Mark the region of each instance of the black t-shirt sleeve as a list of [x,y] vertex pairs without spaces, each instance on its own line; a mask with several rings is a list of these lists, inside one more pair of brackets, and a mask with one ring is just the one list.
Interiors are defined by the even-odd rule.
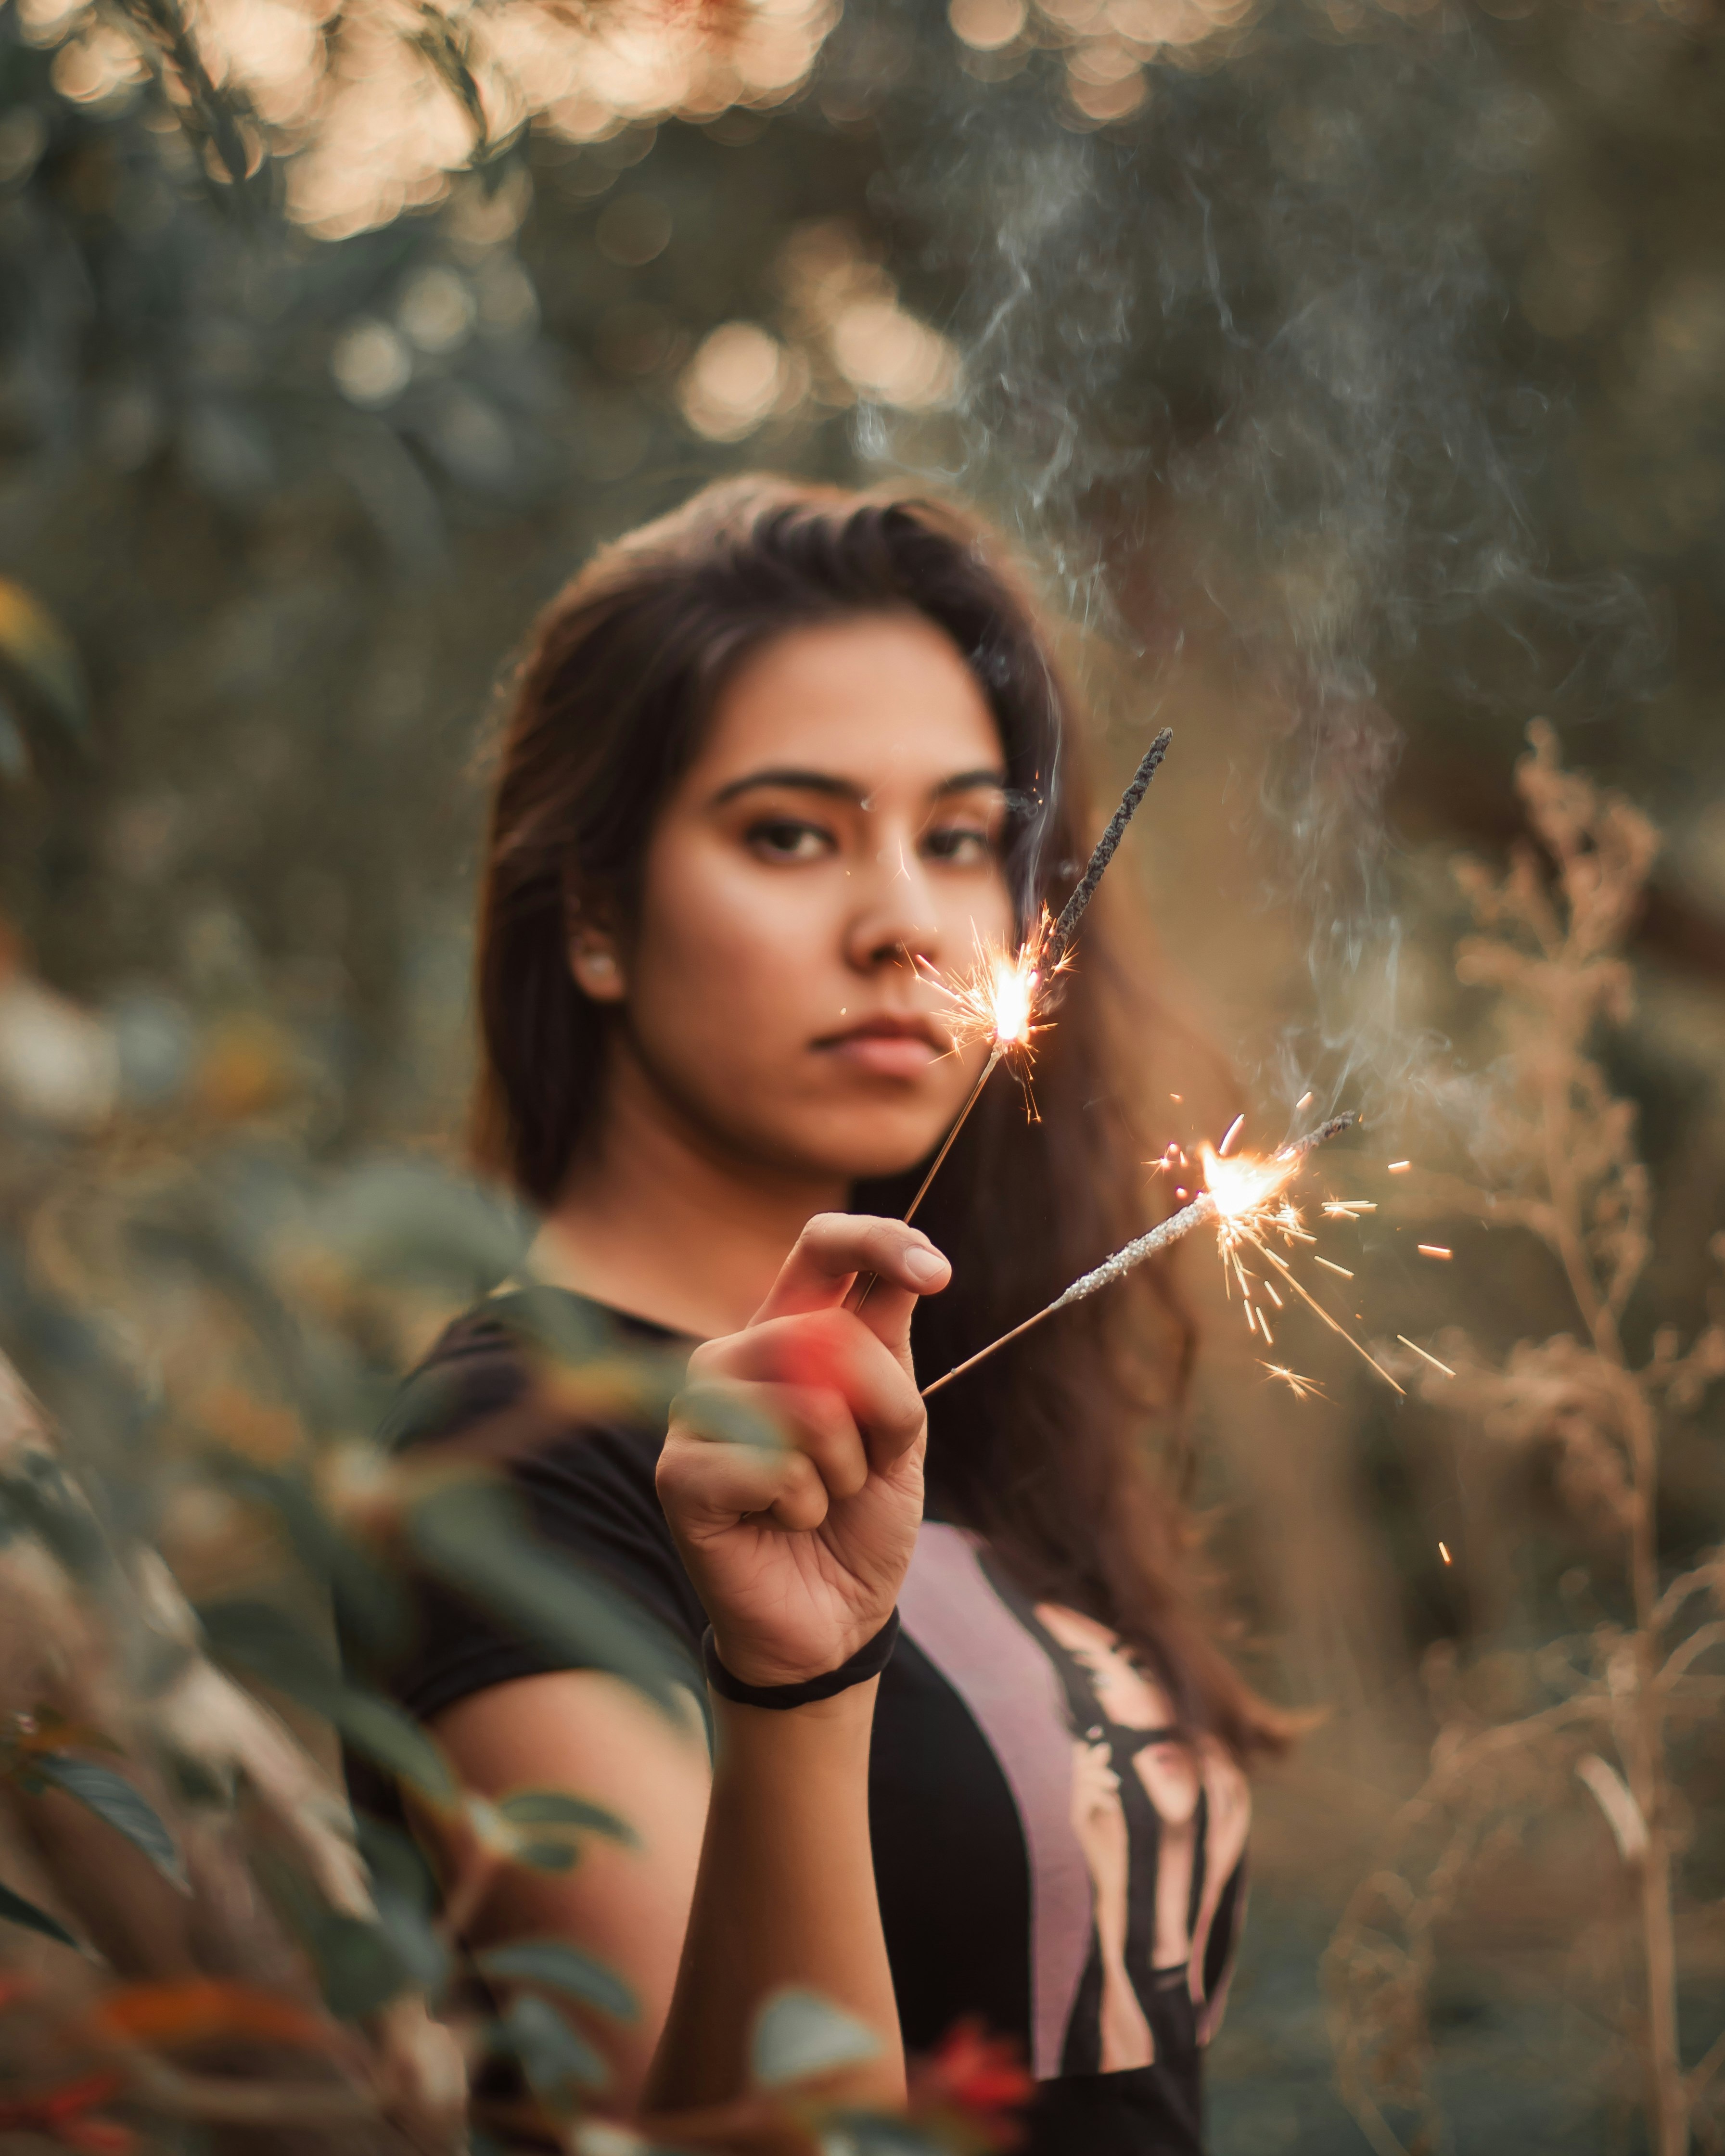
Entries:
[[[506,1297],[452,1324],[400,1392],[380,1435],[393,1452],[416,1455],[447,1448],[480,1460],[493,1455],[537,1557],[567,1563],[587,1584],[622,1591],[689,1671],[691,1687],[700,1693],[698,1650],[706,1617],[679,1559],[655,1492],[654,1476],[663,1432],[655,1424],[576,1417],[557,1400],[557,1387],[538,1385],[515,1317],[524,1297]],[[404,1576],[406,1621],[391,1647],[359,1640],[351,1621],[343,1626],[346,1657],[417,1719],[426,1720],[465,1696],[512,1678],[584,1666],[572,1650],[549,1648],[471,1592],[414,1566]],[[670,1337],[653,1327],[629,1326],[618,1347],[663,1354]]]

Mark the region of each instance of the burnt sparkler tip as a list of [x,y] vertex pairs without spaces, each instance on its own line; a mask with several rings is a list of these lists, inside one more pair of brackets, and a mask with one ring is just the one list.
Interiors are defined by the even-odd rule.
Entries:
[[1173,737],[1173,728],[1164,726],[1156,735],[1092,853],[1082,878],[1067,901],[1045,946],[1045,962],[1050,973],[1062,962],[1081,920],[1145,793],[1165,757]]

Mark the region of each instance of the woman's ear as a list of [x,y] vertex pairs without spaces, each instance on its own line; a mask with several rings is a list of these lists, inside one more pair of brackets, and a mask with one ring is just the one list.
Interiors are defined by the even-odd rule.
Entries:
[[627,988],[614,937],[588,923],[577,923],[572,929],[568,948],[571,971],[578,988],[593,1001],[613,1004],[623,1000]]
[[566,886],[565,901],[568,962],[576,986],[590,999],[600,1003],[621,1002],[625,993],[625,983],[617,936],[607,923],[608,906],[583,902],[578,890]]

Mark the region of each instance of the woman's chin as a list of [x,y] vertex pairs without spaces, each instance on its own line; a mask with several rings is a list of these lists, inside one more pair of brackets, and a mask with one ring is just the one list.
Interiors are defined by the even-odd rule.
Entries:
[[927,1159],[944,1136],[951,1118],[930,1123],[918,1118],[914,1127],[856,1133],[853,1142],[845,1147],[845,1159],[842,1172],[850,1182],[875,1181],[905,1174]]

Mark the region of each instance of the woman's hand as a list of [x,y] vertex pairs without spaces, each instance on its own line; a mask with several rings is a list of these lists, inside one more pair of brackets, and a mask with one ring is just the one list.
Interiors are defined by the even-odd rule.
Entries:
[[[809,1222],[765,1302],[743,1332],[705,1343],[691,1358],[689,1389],[675,1404],[656,1477],[659,1494],[683,1560],[708,1612],[721,1661],[741,1681],[765,1686],[798,1682],[839,1667],[881,1628],[895,1604],[921,1522],[927,1419],[910,1361],[909,1323],[918,1296],[945,1286],[951,1268],[921,1232],[900,1222],[835,1213]],[[735,1440],[737,1409],[781,1435],[781,1445]],[[860,1312],[842,1307],[855,1278],[872,1272],[878,1281]]]

